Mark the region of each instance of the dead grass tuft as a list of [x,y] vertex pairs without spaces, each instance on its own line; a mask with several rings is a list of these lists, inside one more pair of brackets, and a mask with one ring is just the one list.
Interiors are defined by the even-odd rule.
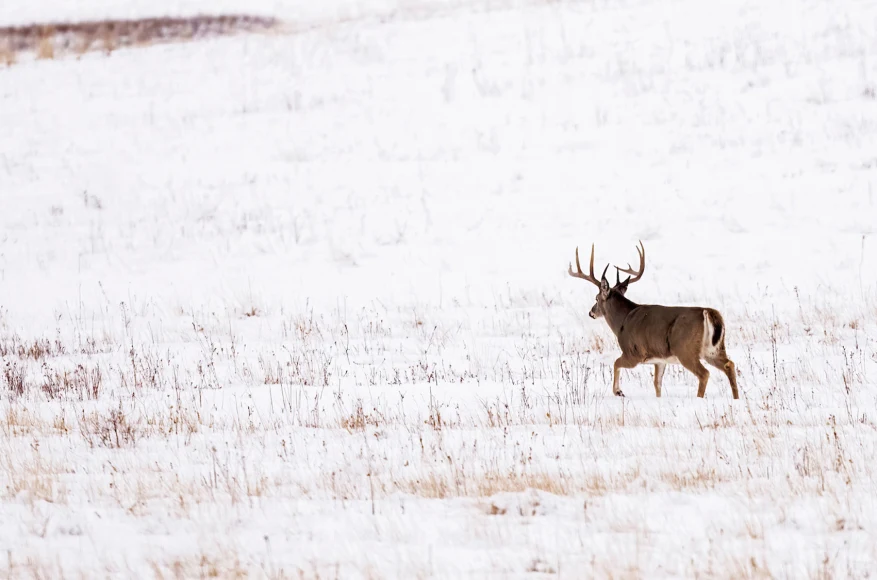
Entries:
[[120,408],[112,410],[108,413],[95,412],[88,415],[84,414],[80,419],[79,426],[80,432],[91,447],[118,448],[132,447],[140,437],[138,426],[130,421],[124,411]]
[[159,579],[170,578],[246,578],[251,576],[234,550],[221,550],[214,554],[209,554],[205,552],[187,557],[182,557],[168,561],[162,561],[154,560],[150,562],[154,577]]
[[54,49],[54,41],[52,29],[48,29],[41,34],[37,48],[37,59],[54,59],[55,52]]
[[3,369],[3,376],[6,387],[13,395],[18,396],[23,395],[26,389],[26,369],[24,365],[17,361],[7,361]]
[[71,371],[66,369],[60,370],[44,365],[43,370],[44,377],[41,389],[49,398],[55,399],[72,395],[77,397],[81,400],[89,399],[96,400],[101,393],[103,382],[103,372],[98,365],[86,367],[81,364]]
[[10,406],[6,410],[1,422],[3,434],[9,437],[14,437],[28,435],[34,432],[41,422],[40,418],[36,416],[26,408],[15,406]]
[[366,412],[363,408],[361,400],[357,400],[357,405],[352,413],[342,418],[340,426],[349,432],[360,431],[364,431],[369,425],[376,428],[381,425],[385,425],[387,421],[383,414],[373,408],[370,412]]
[[38,361],[67,354],[67,350],[59,339],[51,340],[44,338],[37,338],[29,341],[23,339],[16,334],[0,336],[0,357],[16,357],[20,359],[29,359]]
[[28,502],[43,501],[53,503],[66,503],[68,491],[60,479],[61,474],[65,473],[65,469],[59,464],[43,458],[37,443],[29,455],[18,456],[4,455],[0,458],[0,473],[4,474],[5,484],[0,493],[4,499],[8,500],[13,498],[24,499]]
[[[433,472],[417,478],[393,481],[392,486],[397,490],[421,497],[436,499],[443,499],[455,497],[487,497],[502,493],[513,492],[522,492],[533,489],[563,496],[586,491],[589,495],[603,495],[610,487],[609,483],[601,477],[593,474],[586,478],[573,478],[563,473],[530,472],[516,473],[506,473],[494,471],[470,475],[461,472],[447,473]],[[505,512],[497,511],[495,515]]]
[[0,63],[8,67],[13,65],[16,61],[16,56],[15,51],[11,48],[11,43],[4,39],[0,37]]

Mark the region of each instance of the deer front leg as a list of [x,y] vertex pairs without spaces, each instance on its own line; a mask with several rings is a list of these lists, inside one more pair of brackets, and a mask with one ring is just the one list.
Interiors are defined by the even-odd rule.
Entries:
[[633,368],[637,366],[639,362],[624,355],[623,355],[615,361],[614,366],[613,393],[614,395],[623,397],[624,395],[619,386],[620,369],[625,368]]

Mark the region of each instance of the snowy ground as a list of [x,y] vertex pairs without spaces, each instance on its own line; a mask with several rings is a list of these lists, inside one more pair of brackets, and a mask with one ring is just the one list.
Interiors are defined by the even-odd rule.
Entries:
[[[40,61],[25,58],[0,73],[0,573],[14,577],[542,577],[863,577],[877,569],[877,205],[877,5],[826,0],[722,3],[633,0],[622,2],[290,2],[257,2],[251,10],[289,19],[291,32]],[[596,242],[598,263],[634,261],[636,239],[645,241],[647,274],[628,294],[636,302],[713,305],[726,316],[729,353],[737,364],[743,398],[732,402],[727,381],[714,371],[704,400],[695,399],[695,379],[675,368],[665,378],[663,399],[655,399],[649,367],[623,373],[624,400],[610,396],[611,365],[619,350],[604,322],[588,319],[594,288],[565,274],[575,248]],[[13,0],[0,11],[0,23],[192,13],[204,8],[193,2],[74,2]],[[247,3],[226,0],[210,7],[245,12]]]

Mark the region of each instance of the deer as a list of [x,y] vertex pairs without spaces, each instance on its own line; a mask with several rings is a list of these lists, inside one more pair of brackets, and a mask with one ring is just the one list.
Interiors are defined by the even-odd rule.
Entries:
[[[604,318],[615,336],[622,353],[614,362],[613,395],[624,397],[619,385],[620,369],[634,369],[641,364],[654,364],[654,384],[656,396],[661,397],[663,377],[667,364],[679,364],[696,376],[699,382],[697,396],[703,399],[710,374],[702,361],[722,371],[729,380],[733,399],[739,399],[735,364],[728,358],[725,346],[725,323],[720,313],[712,308],[689,306],[641,305],[625,297],[629,285],[640,281],[645,269],[645,246],[639,241],[637,248],[640,263],[637,271],[628,264],[626,269],[616,266],[616,284],[611,287],[606,277],[608,263],[599,281],[594,274],[594,243],[591,250],[589,275],[583,272],[579,260],[578,246],[575,253],[577,271],[573,271],[571,262],[568,271],[570,276],[588,281],[598,287],[596,301],[588,315],[593,319]],[[628,274],[627,278],[621,282],[620,273]]]

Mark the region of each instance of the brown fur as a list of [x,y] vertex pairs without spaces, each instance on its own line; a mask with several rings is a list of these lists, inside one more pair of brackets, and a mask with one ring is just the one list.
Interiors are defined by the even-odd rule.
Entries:
[[[620,370],[648,363],[654,364],[654,383],[657,398],[661,396],[661,383],[667,363],[680,364],[699,378],[698,397],[704,397],[709,374],[702,360],[724,372],[730,383],[734,400],[739,398],[734,363],[728,359],[724,343],[725,325],[720,313],[715,309],[699,307],[677,307],[657,305],[639,305],[624,297],[629,285],[640,280],[645,270],[645,248],[641,241],[637,249],[639,256],[639,269],[616,267],[616,285],[611,288],[605,276],[608,264],[599,280],[594,276],[594,247],[592,243],[588,274],[581,269],[578,248],[576,248],[576,271],[569,264],[568,275],[585,280],[600,288],[590,312],[592,319],[604,317],[617,339],[623,354],[614,362],[613,394],[623,396],[619,386]],[[624,281],[620,281],[620,272],[630,275]]]
[[655,382],[656,396],[661,397],[661,383],[665,365],[674,359],[699,379],[698,397],[704,397],[709,375],[701,360],[722,371],[728,377],[734,399],[739,398],[734,363],[727,357],[724,341],[724,322],[719,312],[711,308],[655,305],[639,305],[623,296],[628,286],[622,283],[607,291],[602,290],[592,311],[595,317],[603,316],[618,340],[622,355],[616,360],[613,385],[614,395],[624,395],[618,386],[620,369],[631,368],[655,360]]

